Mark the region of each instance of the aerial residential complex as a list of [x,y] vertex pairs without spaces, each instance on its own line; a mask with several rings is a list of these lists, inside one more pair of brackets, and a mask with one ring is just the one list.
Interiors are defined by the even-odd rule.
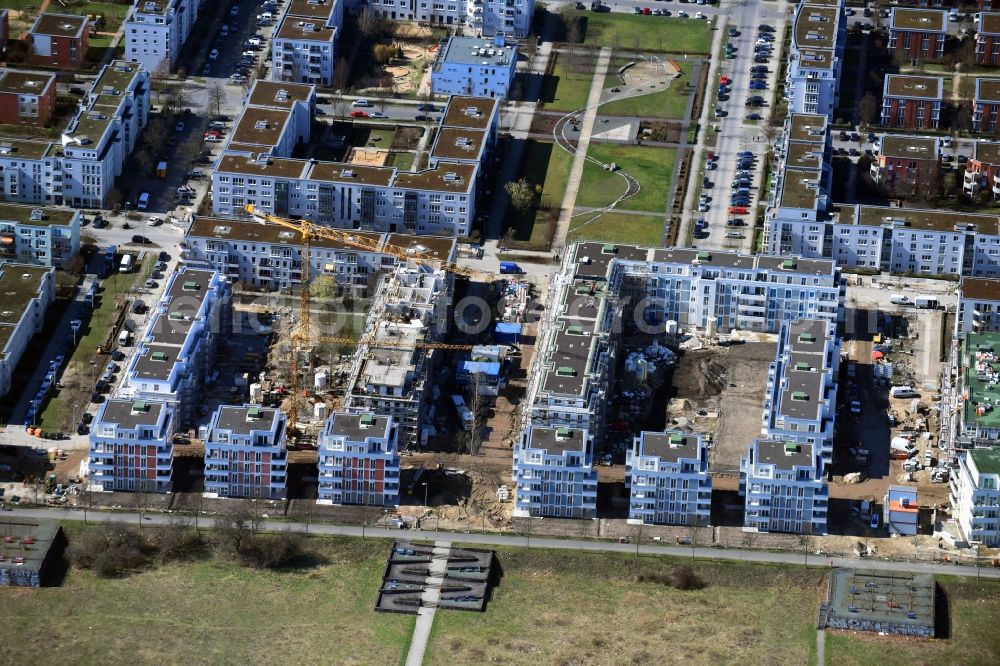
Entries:
[[645,431],[636,436],[626,458],[626,483],[630,496],[629,522],[635,524],[660,524],[708,526],[710,518],[712,481],[708,474],[708,446],[700,435],[677,432],[651,432]]
[[12,383],[15,369],[31,339],[41,331],[48,306],[53,302],[55,293],[55,273],[54,269],[8,262],[0,263],[0,293],[4,294],[0,316],[0,396],[6,395],[13,387]]
[[85,60],[89,43],[88,21],[87,17],[70,14],[44,13],[38,15],[28,34],[30,48],[29,63],[67,70],[80,68]]
[[394,0],[371,0],[369,7],[389,19],[455,26],[467,26],[476,32],[489,37],[499,34],[507,36],[523,38],[529,34],[535,7],[535,0],[415,0],[405,3]]
[[796,7],[786,76],[785,95],[789,102],[789,112],[830,115],[838,104],[839,96],[838,86],[846,41],[846,32],[844,11],[842,3],[811,2],[806,0]]
[[269,499],[285,499],[287,482],[286,417],[280,410],[252,405],[224,405],[217,408],[207,426],[202,426],[199,433],[205,444],[205,493],[215,497]]
[[822,456],[818,447],[797,442],[762,438],[751,443],[740,463],[740,493],[745,499],[744,528],[762,532],[786,532],[806,534],[826,534],[828,504],[829,500],[827,485],[824,479]]
[[344,4],[341,0],[290,0],[290,4],[275,29],[271,49],[271,79],[275,81],[313,84],[327,87],[333,85],[333,78],[337,60],[337,45],[343,20]]
[[397,453],[397,430],[392,417],[360,413],[333,412],[327,420],[319,437],[319,475],[318,502],[322,504],[361,504],[388,507],[398,506],[400,498],[400,459]]
[[974,449],[961,453],[958,458],[958,470],[950,479],[950,500],[956,521],[963,535],[969,542],[982,544],[993,547],[1000,546],[1000,449]]
[[944,92],[943,77],[914,76],[890,74],[885,77],[883,92],[883,103],[881,115],[881,125],[888,127],[938,129]]
[[916,60],[935,61],[942,58],[947,37],[948,19],[946,10],[940,9],[924,9],[900,7],[894,7],[890,10],[888,51],[897,55],[905,62]]
[[431,71],[432,92],[436,95],[462,95],[498,98],[506,97],[514,77],[517,60],[517,46],[515,42],[508,43],[501,35],[492,39],[452,36],[439,51]]
[[56,76],[49,73],[27,72],[4,70],[0,72],[0,124],[16,125],[46,126],[55,110],[56,100]]
[[82,214],[78,211],[70,211],[48,207],[42,208],[0,203],[0,260],[12,261],[58,268],[65,268],[73,257],[80,252],[80,225]]
[[206,0],[137,0],[124,21],[125,55],[127,61],[141,64],[148,72],[156,72],[164,66],[169,70],[173,68],[183,46],[186,42],[206,5]]
[[514,449],[515,516],[543,516],[573,518],[596,518],[597,474],[593,466],[593,438],[586,429],[556,428],[529,426],[521,435]]
[[170,492],[172,488],[173,443],[174,426],[173,408],[163,402],[155,401],[112,399],[101,405],[91,427],[88,466],[91,490],[102,491],[151,492],[161,493]]

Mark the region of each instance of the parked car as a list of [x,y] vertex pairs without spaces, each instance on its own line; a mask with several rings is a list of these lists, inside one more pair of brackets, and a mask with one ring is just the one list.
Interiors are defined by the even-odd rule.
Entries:
[[138,234],[132,236],[131,242],[138,244],[147,244],[151,241],[146,237]]
[[755,113],[750,113],[746,115],[746,120],[751,121],[758,121],[762,120],[763,117],[759,113],[753,112]]
[[370,107],[371,103],[367,99],[361,98],[362,99],[357,99],[352,102],[352,106],[357,108],[358,107]]
[[359,110],[355,110],[350,113],[350,117],[359,118],[366,118],[370,116],[367,112]]
[[219,53],[218,49],[214,48],[212,49],[211,49],[208,55],[208,60],[213,61],[217,59],[219,55]]

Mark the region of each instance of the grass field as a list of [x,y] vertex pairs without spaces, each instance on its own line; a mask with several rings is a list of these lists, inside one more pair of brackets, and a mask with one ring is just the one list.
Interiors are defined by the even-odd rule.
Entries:
[[[541,200],[546,207],[560,207],[572,162],[572,157],[553,143],[533,140],[529,140],[525,150],[523,171],[521,175],[534,184],[542,184]],[[511,212],[511,221],[515,229],[514,240],[536,246],[544,241],[545,229],[548,211],[533,210],[526,214]]]
[[631,116],[635,115],[668,119],[684,119],[687,114],[688,101],[694,91],[689,88],[690,78],[690,69],[683,69],[678,77],[674,79],[666,90],[656,93],[644,95],[605,104],[600,109],[601,113],[613,115],[617,114]]
[[636,15],[612,12],[606,13],[578,12],[584,43],[604,47],[690,54],[708,54],[711,43],[711,20],[681,19]]
[[396,152],[391,154],[390,165],[395,167],[401,171],[411,171],[415,158],[415,154],[408,152]]
[[570,62],[570,56],[560,53],[557,58],[551,75],[545,76],[542,85],[541,98],[545,103],[545,108],[553,110],[572,111],[585,108],[593,78],[593,72],[592,67],[578,67]]
[[914,664],[939,665],[990,663],[1000,652],[1000,635],[996,631],[996,620],[1000,615],[1000,585],[994,582],[979,584],[974,580],[941,575],[937,580],[949,600],[951,633],[950,639],[925,641],[897,639],[888,640],[871,634],[828,632],[826,645],[827,663],[836,666],[874,665],[885,666],[910,666]]
[[279,663],[398,664],[408,647],[414,621],[413,616],[376,613],[372,610],[388,547],[385,541],[314,539],[309,542],[328,562],[306,571],[276,572],[247,569],[216,559],[190,564],[172,564],[122,579],[99,579],[88,572],[71,571],[62,587],[33,590],[1,588],[5,617],[0,626],[6,663],[35,663],[44,648],[46,664],[217,663]]
[[664,223],[662,217],[647,215],[637,215],[611,212],[606,214],[578,229],[573,229],[590,218],[585,214],[581,214],[570,223],[570,229],[567,241],[588,240],[656,246],[660,244]]
[[[588,155],[606,163],[613,162],[640,182],[641,189],[638,194],[622,202],[620,209],[656,212],[665,211],[672,172],[676,158],[676,150],[670,149],[591,143]],[[598,165],[589,161],[585,163],[581,185],[576,202],[577,206],[599,207],[608,205],[627,188],[622,176],[604,170]]]
[[636,582],[636,576],[666,573],[674,563],[664,558],[517,549],[497,551],[504,573],[485,614],[438,612],[424,662],[428,664],[663,664],[808,664],[814,657],[816,608],[822,571],[722,563],[694,563],[693,568],[708,586],[699,591],[680,591],[655,582]]

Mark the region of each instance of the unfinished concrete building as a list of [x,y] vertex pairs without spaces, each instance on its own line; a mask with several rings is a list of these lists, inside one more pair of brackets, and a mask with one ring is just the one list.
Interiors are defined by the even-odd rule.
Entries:
[[403,449],[412,446],[424,437],[425,410],[428,399],[428,381],[442,354],[442,350],[427,348],[419,345],[441,341],[446,334],[453,291],[453,278],[450,273],[413,263],[399,266],[381,281],[365,326],[366,335],[356,351],[350,372],[345,407],[352,412],[363,412],[392,417],[399,426],[399,443]]

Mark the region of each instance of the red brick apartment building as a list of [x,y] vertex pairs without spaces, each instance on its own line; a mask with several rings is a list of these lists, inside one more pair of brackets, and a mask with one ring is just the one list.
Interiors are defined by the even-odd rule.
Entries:
[[947,34],[948,22],[946,10],[893,7],[890,14],[889,25],[889,39],[888,48],[891,53],[898,54],[906,60],[926,60],[935,61],[943,58]]
[[30,48],[30,61],[35,64],[64,69],[77,69],[81,67],[85,59],[89,43],[88,18],[83,16],[45,13],[39,15],[29,32]]
[[881,125],[889,127],[936,129],[939,125],[943,95],[943,81],[942,77],[913,76],[893,74],[885,76],[883,95],[883,104],[881,118]]
[[0,75],[0,123],[11,125],[22,125],[43,126],[47,125],[55,109],[56,101],[56,81],[54,75],[46,73],[25,72],[6,70],[1,70]]
[[940,157],[938,139],[934,137],[891,135],[882,135],[875,157],[870,168],[871,176],[876,183],[883,184],[890,188],[901,186],[913,186],[917,184],[922,174],[928,170],[940,168]]
[[990,78],[977,78],[973,103],[972,124],[973,131],[980,132],[987,131],[991,132],[997,130],[998,115],[1000,111],[1000,79]]
[[978,64],[995,65],[1000,65],[1000,13],[983,12],[977,15],[976,24],[976,60]]
[[970,159],[966,166],[963,184],[963,188],[966,194],[972,196],[983,190],[988,189],[992,191],[994,200],[1000,199],[1000,142],[976,141],[973,145]]

